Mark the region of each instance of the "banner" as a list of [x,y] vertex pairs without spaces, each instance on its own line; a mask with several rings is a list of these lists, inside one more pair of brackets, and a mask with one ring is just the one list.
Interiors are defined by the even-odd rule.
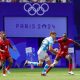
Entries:
[[48,34],[52,31],[55,31],[57,33],[57,37],[60,37],[63,33],[67,33],[67,18],[65,17],[5,17],[4,20],[4,24],[5,24],[4,28],[6,33],[8,37],[46,37],[50,35]]

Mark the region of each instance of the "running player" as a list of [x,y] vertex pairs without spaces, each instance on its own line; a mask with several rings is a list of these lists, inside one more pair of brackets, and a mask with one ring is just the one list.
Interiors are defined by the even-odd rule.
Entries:
[[[3,32],[1,32],[0,46],[0,53],[2,66],[3,74],[3,76],[6,76],[6,70],[8,73],[10,68],[11,68],[13,61],[13,60],[10,55],[9,51],[9,47],[13,49],[14,50],[15,50],[12,46],[9,39],[6,38],[6,34]],[[5,70],[5,63],[7,59],[9,62],[9,64],[6,68]]]
[[[2,69],[2,65],[1,58],[1,53],[0,55],[0,69]],[[1,39],[1,31],[0,33],[0,41]]]
[[54,43],[54,39],[56,38],[56,33],[54,32],[50,32],[50,36],[46,38],[42,41],[41,47],[39,49],[37,53],[38,53],[38,58],[39,62],[31,62],[26,60],[25,63],[26,64],[33,64],[35,66],[42,66],[44,61],[48,62],[47,63],[44,67],[43,71],[42,71],[41,75],[46,75],[46,71],[51,64],[50,58],[49,57],[47,53],[48,50],[52,53],[56,54],[56,51],[52,48],[54,47],[52,47]]
[[48,68],[46,72],[48,73],[51,69],[51,68],[55,66],[62,57],[65,57],[69,62],[69,72],[67,73],[71,74],[75,74],[72,72],[72,59],[70,55],[68,54],[68,50],[69,44],[73,43],[79,46],[80,46],[80,44],[71,39],[67,38],[67,37],[66,33],[64,33],[62,38],[61,38],[57,40],[54,41],[59,43],[59,48],[60,48],[56,56],[54,62],[50,65],[52,66]]

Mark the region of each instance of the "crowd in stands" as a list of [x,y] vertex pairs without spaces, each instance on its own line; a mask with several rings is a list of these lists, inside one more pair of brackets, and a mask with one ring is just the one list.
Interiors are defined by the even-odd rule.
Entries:
[[0,2],[47,2],[60,3],[70,3],[72,1],[70,0],[0,0]]

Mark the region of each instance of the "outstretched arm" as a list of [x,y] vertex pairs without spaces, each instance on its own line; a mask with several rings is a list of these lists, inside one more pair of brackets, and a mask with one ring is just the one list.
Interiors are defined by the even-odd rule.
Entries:
[[58,40],[54,40],[54,43],[58,43]]
[[13,49],[15,52],[16,49],[10,44],[9,43],[9,47]]
[[74,41],[73,42],[74,44],[80,47],[80,44],[78,42]]

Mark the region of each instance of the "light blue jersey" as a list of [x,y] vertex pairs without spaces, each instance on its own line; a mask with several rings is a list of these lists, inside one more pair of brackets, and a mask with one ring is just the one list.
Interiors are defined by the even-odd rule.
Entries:
[[54,41],[52,37],[51,36],[46,38],[42,41],[42,43],[40,49],[41,50],[48,52],[46,51],[48,51],[48,47],[53,45],[54,43]]

